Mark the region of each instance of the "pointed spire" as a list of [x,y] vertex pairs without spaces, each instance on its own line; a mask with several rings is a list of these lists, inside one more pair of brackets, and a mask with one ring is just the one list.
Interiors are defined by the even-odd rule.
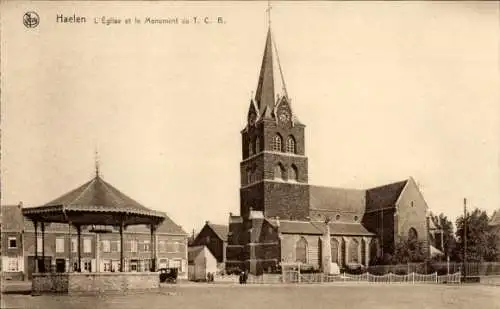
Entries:
[[273,39],[271,27],[271,5],[269,0],[267,10],[268,28],[264,51],[259,77],[257,88],[255,95],[255,100],[260,114],[263,118],[267,118],[266,115],[272,115],[278,101],[278,97],[283,97],[288,98],[282,71],[276,45]]

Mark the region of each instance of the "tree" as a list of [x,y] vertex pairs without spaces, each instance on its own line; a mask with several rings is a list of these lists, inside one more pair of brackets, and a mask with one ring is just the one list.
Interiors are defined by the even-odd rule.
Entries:
[[[467,241],[466,261],[480,262],[487,261],[494,261],[500,256],[500,248],[497,248],[497,236],[488,225],[489,221],[487,213],[476,208],[472,213],[467,213],[466,219]],[[460,216],[456,221],[457,229],[456,233],[457,239],[457,245],[458,257],[460,261],[464,260],[463,256],[464,248],[464,217]]]
[[[435,244],[437,249],[442,250],[444,254],[454,261],[456,258],[457,253],[456,248],[456,240],[454,232],[453,223],[449,220],[448,220],[447,216],[442,213],[438,215],[439,216],[431,214],[431,219],[437,228],[435,232]],[[442,233],[442,238],[440,237]]]
[[396,264],[403,264],[410,263],[423,262],[427,257],[424,244],[423,242],[416,239],[410,238],[401,238],[395,245],[394,253],[392,256],[392,262]]

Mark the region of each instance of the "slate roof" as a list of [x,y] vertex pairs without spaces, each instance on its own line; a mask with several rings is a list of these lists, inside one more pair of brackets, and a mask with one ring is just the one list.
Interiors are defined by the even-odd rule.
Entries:
[[155,213],[155,211],[149,209],[139,203],[126,195],[104,180],[101,177],[97,176],[91,180],[75,189],[65,194],[46,204],[41,207],[58,206],[65,206],[67,210],[79,210],[106,211],[123,211],[146,214],[147,213]]
[[409,180],[401,181],[370,189],[366,190],[366,211],[376,210],[394,206],[397,200],[401,194],[408,181]]
[[315,186],[310,186],[310,208],[313,210],[338,213],[338,212],[343,213],[347,212],[360,215],[364,214],[365,208],[365,190],[349,189]]
[[[318,221],[295,221],[279,220],[279,231],[284,234],[296,234],[319,235],[323,235],[325,231],[325,223]],[[368,236],[373,236],[374,234],[370,232],[364,227],[359,223],[342,223],[330,222],[330,231],[331,235]],[[268,220],[272,225],[277,226],[277,220]]]
[[207,223],[208,227],[210,227],[219,238],[225,242],[227,242],[228,238],[229,227],[227,225],[215,224],[211,223]]
[[2,205],[0,210],[1,210],[0,220],[1,226],[1,231],[22,231],[24,228],[22,209],[19,205]]

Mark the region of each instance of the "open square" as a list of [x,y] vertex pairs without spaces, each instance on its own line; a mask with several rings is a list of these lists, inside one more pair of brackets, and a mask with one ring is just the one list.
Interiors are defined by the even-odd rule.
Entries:
[[102,308],[111,309],[146,308],[150,309],[169,308],[177,308],[190,309],[194,308],[215,309],[237,308],[242,309],[258,308],[263,309],[286,308],[294,309],[303,308],[368,308],[372,309],[385,308],[411,309],[430,308],[456,309],[467,308],[496,309],[500,308],[500,288],[495,286],[479,285],[415,285],[389,284],[344,283],[325,285],[213,285],[197,284],[189,285],[165,286],[154,292],[138,293],[122,295],[80,296],[69,296],[65,295],[55,296],[45,295],[36,297],[24,295],[2,295],[2,308],[25,308],[36,309],[41,308],[64,309]]

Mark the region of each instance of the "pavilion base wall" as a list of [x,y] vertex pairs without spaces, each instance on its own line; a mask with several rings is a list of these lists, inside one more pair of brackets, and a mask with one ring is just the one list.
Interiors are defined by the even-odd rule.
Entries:
[[42,273],[33,274],[32,285],[32,294],[51,294],[56,293],[69,294],[92,293],[106,293],[156,289],[159,288],[159,277],[158,273],[139,273],[136,272],[132,273]]

